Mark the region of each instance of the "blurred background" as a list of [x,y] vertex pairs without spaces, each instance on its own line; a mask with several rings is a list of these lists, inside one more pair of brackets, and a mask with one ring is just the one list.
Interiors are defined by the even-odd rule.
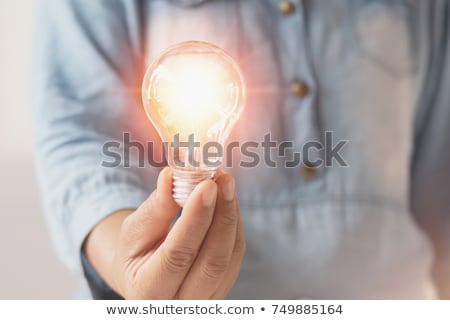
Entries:
[[32,124],[29,88],[30,61],[33,37],[33,24],[35,1],[12,1],[0,0],[0,134],[1,138],[0,155],[0,299],[70,299],[73,295],[75,283],[69,272],[65,269],[55,256],[47,231],[39,201],[39,196],[33,163]]

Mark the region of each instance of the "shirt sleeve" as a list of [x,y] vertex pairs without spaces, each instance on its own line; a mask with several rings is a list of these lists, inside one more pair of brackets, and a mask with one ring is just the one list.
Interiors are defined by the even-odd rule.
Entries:
[[418,109],[416,116],[416,131],[412,170],[412,184],[411,195],[412,209],[419,223],[427,233],[433,245],[435,253],[435,259],[432,276],[441,298],[450,299],[450,137],[450,19],[450,2],[437,0],[428,2],[419,2],[424,7],[419,12],[425,16],[420,33],[422,41],[421,49],[427,52],[422,60],[424,72]]
[[121,144],[115,152],[123,152],[122,136],[126,131],[133,137],[152,139],[153,135],[147,134],[145,130],[150,126],[140,106],[140,87],[143,71],[141,23],[139,1],[81,0],[44,0],[37,3],[38,10],[36,21],[35,47],[33,62],[32,95],[35,124],[35,143],[37,172],[42,194],[44,210],[53,242],[63,262],[76,273],[81,275],[80,249],[85,238],[93,227],[110,213],[121,209],[138,207],[155,186],[156,169],[139,168],[136,154],[130,156],[130,168],[125,168],[123,164],[113,167],[104,165],[104,161],[111,163],[111,159],[104,154],[105,143],[113,141]]

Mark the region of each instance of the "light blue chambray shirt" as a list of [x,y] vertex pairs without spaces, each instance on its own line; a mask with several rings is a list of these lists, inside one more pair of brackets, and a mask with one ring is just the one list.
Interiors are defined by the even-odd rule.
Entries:
[[[159,141],[142,110],[139,92],[144,70],[167,46],[186,40],[205,40],[221,46],[240,62],[249,88],[247,108],[232,137],[241,141],[260,141],[268,131],[276,141],[291,140],[298,149],[309,139],[323,139],[324,132],[332,131],[335,140],[349,140],[342,153],[350,167],[321,167],[306,176],[300,168],[268,168],[262,165],[251,169],[232,168],[237,182],[248,247],[239,278],[229,298],[273,299],[384,298],[423,298],[437,285],[448,297],[450,293],[450,8],[449,1],[377,0],[330,1],[326,0],[291,0],[292,5],[282,14],[277,0],[254,1],[196,0],[175,1],[39,0],[34,58],[33,96],[37,166],[45,212],[55,246],[61,258],[81,279],[80,248],[89,231],[102,219],[115,210],[137,207],[154,190],[158,168],[102,168],[102,145],[109,140],[121,140],[123,132],[131,132],[133,140]],[[300,81],[309,88],[307,96],[296,95],[290,90],[292,81]]]

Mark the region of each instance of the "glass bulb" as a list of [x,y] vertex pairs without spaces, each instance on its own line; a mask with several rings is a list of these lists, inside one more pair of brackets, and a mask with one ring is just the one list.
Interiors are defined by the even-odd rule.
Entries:
[[147,70],[143,81],[142,96],[146,113],[161,137],[166,149],[167,160],[174,173],[173,190],[173,197],[180,206],[184,206],[187,199],[197,184],[206,179],[213,178],[218,167],[222,161],[223,151],[212,158],[208,155],[213,150],[223,146],[233,126],[238,119],[244,107],[246,96],[246,89],[244,79],[236,62],[222,49],[209,43],[196,41],[189,41],[178,44],[167,49]]

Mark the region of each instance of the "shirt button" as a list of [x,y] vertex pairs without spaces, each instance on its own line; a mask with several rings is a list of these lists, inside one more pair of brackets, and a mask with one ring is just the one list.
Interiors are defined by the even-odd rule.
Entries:
[[279,9],[282,14],[286,16],[293,14],[295,11],[295,7],[294,3],[288,0],[283,0],[279,1]]
[[295,95],[300,98],[302,98],[306,97],[309,93],[309,87],[304,82],[297,80],[296,80],[291,83],[291,92]]
[[310,164],[303,163],[301,166],[300,171],[302,176],[305,181],[308,181],[314,179],[318,174],[318,168]]

